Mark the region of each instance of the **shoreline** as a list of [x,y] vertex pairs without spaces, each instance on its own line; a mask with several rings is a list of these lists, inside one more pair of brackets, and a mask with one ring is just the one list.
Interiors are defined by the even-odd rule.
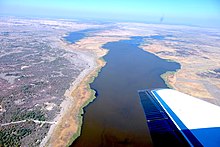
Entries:
[[[82,109],[95,99],[95,92],[90,87],[90,83],[92,83],[106,63],[103,57],[108,53],[107,49],[103,48],[103,45],[107,43],[124,39],[120,37],[105,37],[99,40],[99,37],[94,40],[94,38],[89,38],[87,37],[74,44],[70,44],[64,40],[60,40],[60,45],[64,47],[64,49],[71,51],[72,49],[80,53],[85,57],[81,59],[86,60],[89,65],[89,69],[85,69],[80,75],[71,85],[69,89],[65,92],[66,99],[62,103],[62,110],[57,117],[57,123],[50,127],[50,129],[46,137],[42,141],[40,146],[49,146],[56,147],[67,146],[71,145],[76,138],[80,136],[82,127],[84,110]],[[91,40],[93,44],[90,44]]]
[[[103,59],[102,61],[102,57],[98,58],[96,62],[97,62],[97,66],[96,69],[95,69],[89,74],[88,75],[85,79],[82,80],[81,84],[79,84],[79,88],[81,86],[86,86],[87,90],[87,93],[90,95],[83,105],[79,108],[79,112],[78,115],[80,122],[79,121],[77,132],[74,134],[73,135],[69,141],[67,145],[68,146],[70,146],[75,140],[76,139],[80,136],[83,122],[84,107],[86,107],[89,103],[93,102],[96,97],[95,96],[95,91],[92,89],[91,89],[90,85],[95,79],[98,75],[102,68],[105,66],[106,63]],[[72,91],[72,96],[73,96],[78,92],[76,88],[76,90]]]
[[[211,83],[206,78],[202,79],[196,74],[201,72],[200,66],[197,70],[194,70],[193,66],[198,67],[198,64],[202,65],[202,63],[197,63],[195,60],[195,63],[191,63],[192,59],[192,57],[184,58],[185,57],[178,58],[175,56],[173,56],[158,54],[159,47],[156,48],[155,46],[151,45],[142,45],[141,48],[145,51],[149,52],[157,56],[162,59],[173,62],[173,61],[180,64],[180,69],[179,69],[175,71],[169,71],[161,75],[162,78],[165,82],[168,87],[176,90],[181,92],[195,97],[201,99],[205,100],[212,103],[216,105],[219,105],[217,101],[219,101],[214,96],[213,92],[209,89],[207,89],[206,84],[213,85],[213,83]],[[174,49],[166,48],[164,46],[165,50],[170,50],[172,51]],[[213,87],[216,89],[218,88]]]
[[[80,87],[82,82],[87,78],[87,76],[91,74],[91,72],[95,72],[94,71],[97,67],[97,66],[94,60],[92,64],[92,62],[87,62],[90,63],[89,68],[84,70],[80,74],[72,84],[71,82],[70,88],[66,90],[65,94],[65,98],[61,104],[61,110],[59,114],[54,118],[54,120],[56,123],[52,125],[51,126],[49,131],[45,137],[42,141],[40,145],[40,147],[47,146],[51,146],[51,145],[50,141],[54,133],[57,129],[58,127],[62,122],[63,117],[67,114],[68,114],[68,112],[73,106],[75,100],[73,99],[74,95],[72,95],[73,91],[77,89],[77,87]],[[80,53],[82,57],[83,56],[85,56],[85,54],[83,55],[83,53]],[[85,60],[85,57],[84,58]]]
[[[71,82],[70,88],[66,90],[65,94],[65,98],[61,104],[61,110],[59,114],[54,118],[54,122],[55,120],[56,124],[51,125],[50,129],[46,136],[42,141],[40,145],[40,147],[46,146],[50,146],[50,143],[49,143],[52,137],[51,137],[54,133],[56,130],[58,125],[61,124],[62,121],[65,114],[67,114],[68,110],[71,109],[72,105],[74,102],[74,100],[72,96],[72,92],[79,86],[80,86],[80,84],[86,77],[87,76],[96,68],[96,66],[93,62],[93,65],[90,65],[90,68],[86,69],[84,69],[76,79],[72,84]],[[82,57],[82,52],[81,55]]]
[[175,86],[176,80],[176,75],[180,70],[181,72],[182,67],[181,63],[173,60],[172,59],[168,59],[162,58],[156,54],[153,53],[154,55],[158,57],[167,61],[168,62],[174,62],[179,64],[180,66],[180,68],[175,70],[176,71],[168,71],[160,75],[160,76],[164,81],[168,88],[178,90]]
[[145,47],[140,44],[138,47],[144,51],[152,54],[166,61],[167,62],[174,62],[180,64],[180,67],[181,68],[174,70],[176,71],[167,71],[164,73],[160,75],[160,76],[164,82],[167,87],[173,89],[178,90],[175,86],[176,78],[176,74],[182,69],[181,66],[182,67],[181,63],[178,62],[174,60],[165,58],[162,57],[157,55],[156,53],[149,51],[143,48]]
[[167,86],[169,88],[177,90],[174,85],[175,83],[175,78],[176,78],[175,74],[180,70],[182,69],[179,69],[175,71],[168,71],[160,75],[160,76],[163,80]]

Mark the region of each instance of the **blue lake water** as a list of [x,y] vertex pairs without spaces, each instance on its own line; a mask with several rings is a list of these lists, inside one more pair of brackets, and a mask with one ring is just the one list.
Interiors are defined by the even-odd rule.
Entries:
[[98,31],[100,31],[100,29],[97,29],[93,28],[95,29],[90,29],[82,30],[74,32],[69,33],[68,35],[64,37],[65,40],[71,43],[75,43],[80,40],[84,38],[85,37],[91,36],[89,35]]
[[[143,146],[152,146],[152,143],[145,117],[138,95],[137,90],[143,89],[162,88],[168,88],[160,76],[167,71],[174,71],[180,68],[179,63],[168,62],[150,53],[144,51],[137,46],[142,42],[143,37],[132,37],[131,40],[124,40],[116,42],[111,42],[102,46],[110,51],[104,58],[107,63],[98,76],[90,86],[97,91],[97,98],[85,108],[84,107],[85,112],[83,120],[82,132],[81,136],[71,145],[78,147],[107,146],[105,147],[114,146],[127,146],[131,147],[136,146],[140,147]],[[158,39],[165,39],[162,37],[155,37]],[[71,36],[75,36],[73,32]],[[65,39],[72,39],[69,37]]]

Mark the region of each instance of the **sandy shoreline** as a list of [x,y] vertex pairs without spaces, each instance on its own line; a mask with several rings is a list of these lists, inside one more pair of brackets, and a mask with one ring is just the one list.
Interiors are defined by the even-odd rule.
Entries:
[[86,69],[82,72],[80,74],[74,82],[73,82],[68,90],[66,90],[65,95],[65,99],[61,104],[61,109],[60,114],[53,120],[58,123],[52,125],[47,135],[42,141],[40,145],[41,147],[50,145],[48,143],[48,142],[51,138],[51,136],[56,130],[56,126],[62,122],[62,117],[71,109],[72,105],[75,101],[73,98],[72,92],[76,89],[79,84],[83,81],[86,76],[90,74],[97,66],[95,62],[91,57],[85,55],[81,53],[77,55],[80,55],[83,60],[87,60],[89,59],[90,61],[90,62],[88,61],[89,65],[89,68]]
[[78,42],[74,44],[70,44],[64,40],[60,40],[59,44],[63,47],[68,50],[74,50],[78,52],[82,60],[86,61],[88,64],[88,68],[83,71],[71,85],[69,89],[65,92],[65,99],[61,105],[62,109],[59,115],[54,119],[57,123],[51,126],[49,131],[46,137],[42,141],[40,145],[42,147],[46,146],[53,147],[61,147],[71,145],[74,140],[79,136],[81,132],[83,108],[95,99],[95,95],[94,91],[90,87],[90,85],[98,74],[102,67],[104,67],[106,62],[101,58],[107,54],[108,50],[102,48],[102,46],[108,42],[118,41],[124,39],[128,39],[123,37],[107,37],[99,36],[97,37],[91,37],[82,39]]

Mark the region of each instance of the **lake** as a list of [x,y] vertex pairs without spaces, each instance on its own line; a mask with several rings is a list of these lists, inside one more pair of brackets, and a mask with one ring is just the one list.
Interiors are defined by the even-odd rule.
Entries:
[[[108,53],[104,58],[107,63],[105,67],[101,71],[98,76],[91,85],[91,88],[97,90],[97,98],[84,109],[85,113],[83,117],[83,123],[81,135],[72,145],[77,147],[106,146],[127,146],[131,147],[136,146],[152,146],[152,142],[141,103],[137,91],[141,89],[168,88],[160,75],[168,71],[174,71],[180,68],[179,63],[169,62],[158,57],[153,54],[147,52],[138,47],[142,41],[143,37],[131,37],[131,40],[123,40],[116,42],[110,42],[102,46],[110,51]],[[159,39],[164,39],[164,37],[157,37]],[[67,41],[71,42],[71,37]]]

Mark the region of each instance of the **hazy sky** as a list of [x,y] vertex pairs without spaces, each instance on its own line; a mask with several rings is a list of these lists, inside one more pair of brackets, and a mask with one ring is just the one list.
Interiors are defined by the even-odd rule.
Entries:
[[27,16],[38,16],[68,18],[100,18],[122,20],[144,21],[158,23],[163,20],[163,23],[167,23],[190,24],[212,26],[216,25],[220,26],[220,0],[0,0],[0,14],[16,15]]

